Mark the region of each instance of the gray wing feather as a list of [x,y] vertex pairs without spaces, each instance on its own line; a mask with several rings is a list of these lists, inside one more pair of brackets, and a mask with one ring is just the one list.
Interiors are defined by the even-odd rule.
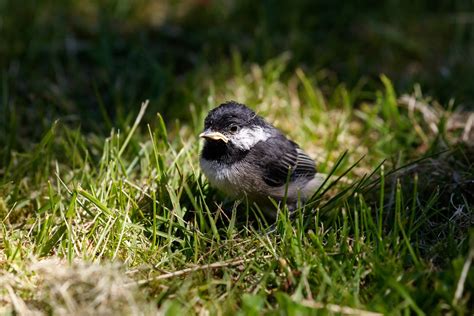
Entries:
[[303,150],[299,148],[297,144],[282,136],[269,139],[267,141],[257,144],[254,148],[257,157],[256,158],[262,166],[263,172],[263,180],[270,186],[275,187],[284,185],[287,181],[289,176],[290,181],[300,178],[305,178],[312,179],[316,173],[315,161],[309,157]]

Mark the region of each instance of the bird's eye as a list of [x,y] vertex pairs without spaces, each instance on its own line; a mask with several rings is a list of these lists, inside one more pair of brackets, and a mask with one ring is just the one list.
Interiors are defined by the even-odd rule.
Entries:
[[237,125],[231,125],[230,127],[230,131],[234,133],[238,131],[238,129],[239,129]]

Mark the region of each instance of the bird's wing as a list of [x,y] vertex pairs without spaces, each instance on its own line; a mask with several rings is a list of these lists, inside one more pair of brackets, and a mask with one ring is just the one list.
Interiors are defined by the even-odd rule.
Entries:
[[265,142],[261,142],[255,145],[253,151],[255,152],[257,161],[261,165],[263,173],[262,178],[268,186],[276,187],[284,185],[287,181],[302,177],[313,178],[316,173],[315,163],[303,150],[299,148],[297,144],[287,139],[282,135],[269,138]]

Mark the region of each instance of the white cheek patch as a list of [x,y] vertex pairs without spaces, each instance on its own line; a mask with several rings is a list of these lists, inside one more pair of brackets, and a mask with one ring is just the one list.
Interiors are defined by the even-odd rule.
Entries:
[[248,150],[260,141],[264,141],[271,137],[271,133],[263,128],[261,127],[256,127],[254,128],[243,128],[237,133],[230,138],[230,142],[231,142],[238,148],[244,150]]

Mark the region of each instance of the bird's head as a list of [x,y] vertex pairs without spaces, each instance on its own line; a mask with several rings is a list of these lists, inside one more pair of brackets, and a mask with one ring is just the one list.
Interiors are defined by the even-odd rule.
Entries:
[[199,136],[205,139],[205,147],[218,150],[221,149],[247,151],[260,141],[264,141],[271,136],[271,126],[266,122],[252,110],[242,104],[231,101],[222,104],[208,113],[204,123],[204,130]]

